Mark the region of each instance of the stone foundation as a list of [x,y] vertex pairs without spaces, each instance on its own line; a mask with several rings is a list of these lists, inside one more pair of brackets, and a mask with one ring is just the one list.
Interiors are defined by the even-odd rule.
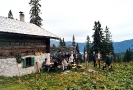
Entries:
[[0,76],[11,76],[9,77],[14,76],[20,76],[33,73],[37,72],[36,62],[38,62],[40,65],[41,68],[43,62],[45,59],[46,58],[50,59],[50,54],[48,53],[44,53],[46,54],[42,54],[38,56],[32,55],[22,57],[22,59],[26,58],[27,57],[34,57],[35,62],[34,60],[34,66],[29,67],[27,68],[23,68],[22,66],[23,64],[22,63],[18,64],[16,61],[16,58],[10,58],[0,59]]

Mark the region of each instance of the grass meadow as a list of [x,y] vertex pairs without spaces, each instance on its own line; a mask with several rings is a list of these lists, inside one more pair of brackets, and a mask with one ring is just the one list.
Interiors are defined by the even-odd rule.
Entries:
[[[0,76],[0,90],[133,90],[133,62],[123,63],[113,63],[113,67],[111,71],[108,70],[108,68],[103,71],[99,68],[97,67],[93,67],[93,63],[91,62],[90,62],[88,67],[82,66],[85,68],[84,71],[79,68],[75,71],[71,71],[71,69],[69,72],[65,73],[58,74],[57,72],[47,72],[35,73],[18,77],[17,76],[13,77],[8,77]],[[87,71],[90,69],[97,71],[94,73]]]

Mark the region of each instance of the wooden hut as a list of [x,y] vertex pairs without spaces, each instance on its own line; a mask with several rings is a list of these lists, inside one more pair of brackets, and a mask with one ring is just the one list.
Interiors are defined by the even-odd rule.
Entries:
[[36,72],[36,62],[38,62],[40,66],[45,59],[46,58],[50,59],[50,38],[55,39],[59,39],[58,36],[55,35],[44,29],[33,24],[22,21],[11,19],[4,17],[0,16],[0,75],[7,76],[19,76]]

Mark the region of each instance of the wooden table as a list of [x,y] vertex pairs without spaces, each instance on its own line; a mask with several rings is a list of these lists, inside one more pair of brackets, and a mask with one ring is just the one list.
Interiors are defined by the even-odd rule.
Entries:
[[49,73],[50,69],[54,64],[55,63],[48,63],[50,64],[45,64],[45,66],[48,70]]

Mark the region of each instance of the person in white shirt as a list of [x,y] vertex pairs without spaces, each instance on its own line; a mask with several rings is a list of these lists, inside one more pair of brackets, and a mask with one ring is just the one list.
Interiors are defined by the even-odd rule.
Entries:
[[88,66],[89,56],[86,51],[84,55],[85,66]]
[[71,54],[69,58],[69,63],[72,64],[74,63],[74,60],[73,51],[71,51]]
[[66,68],[67,69],[69,62],[68,64],[65,58],[63,58],[62,62],[62,66],[63,72]]
[[102,56],[100,52],[98,52],[97,56],[96,65],[99,65],[99,69],[100,67],[100,62],[102,58]]

